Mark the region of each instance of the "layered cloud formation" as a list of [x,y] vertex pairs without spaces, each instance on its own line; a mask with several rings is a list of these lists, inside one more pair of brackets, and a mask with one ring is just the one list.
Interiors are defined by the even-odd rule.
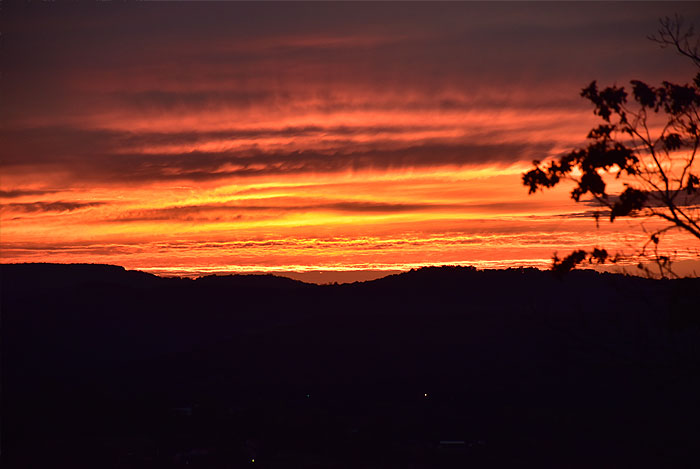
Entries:
[[[580,144],[595,120],[577,92],[592,80],[622,84],[631,79],[689,81],[693,68],[671,52],[659,50],[644,37],[655,31],[657,18],[677,11],[699,24],[699,11],[693,4],[448,4],[222,3],[54,5],[46,3],[5,7],[1,142],[2,261],[108,262],[165,272],[393,269],[447,263],[490,266],[547,265],[553,252],[603,243],[621,245],[639,240],[625,221],[598,229],[566,195],[566,188],[528,198],[519,176],[531,164]],[[671,244],[684,247],[680,237]]]

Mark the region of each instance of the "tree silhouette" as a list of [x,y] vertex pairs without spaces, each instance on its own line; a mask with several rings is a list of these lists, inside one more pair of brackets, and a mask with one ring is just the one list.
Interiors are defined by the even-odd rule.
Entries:
[[[700,140],[700,71],[692,83],[680,85],[665,81],[657,88],[638,80],[631,80],[632,97],[624,87],[611,86],[600,89],[595,81],[582,90],[581,96],[593,103],[594,113],[604,121],[589,132],[587,146],[573,150],[547,163],[534,161],[534,168],[523,175],[523,182],[531,194],[538,190],[555,186],[563,180],[573,181],[575,186],[571,193],[572,199],[579,203],[585,195],[596,201],[613,223],[617,217],[637,217],[661,220],[663,225],[647,232],[647,241],[632,257],[640,260],[650,258],[655,261],[660,276],[674,276],[669,255],[661,255],[659,244],[662,235],[674,230],[686,232],[700,240],[700,182],[696,157]],[[685,29],[681,17],[661,19],[658,34],[648,37],[663,47],[671,46],[688,58],[700,69],[699,39],[693,44],[694,34],[692,26]],[[592,251],[577,250],[563,259],[554,256],[553,270],[561,273],[571,270],[581,263],[616,261],[618,256],[612,256],[604,249],[597,248]],[[596,210],[593,215],[597,223],[602,211]],[[639,267],[651,273],[640,261]]]

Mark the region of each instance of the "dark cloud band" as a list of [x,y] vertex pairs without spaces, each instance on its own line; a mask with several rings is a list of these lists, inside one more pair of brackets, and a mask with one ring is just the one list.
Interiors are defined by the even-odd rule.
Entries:
[[30,213],[57,212],[69,212],[81,209],[100,206],[105,204],[105,202],[84,202],[62,201],[47,202],[39,201],[40,202],[17,203],[11,203],[2,205],[0,209],[3,211]]

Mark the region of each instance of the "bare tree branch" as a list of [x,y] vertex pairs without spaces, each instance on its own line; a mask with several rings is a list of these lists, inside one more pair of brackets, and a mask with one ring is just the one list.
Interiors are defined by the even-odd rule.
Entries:
[[694,32],[694,28],[692,24],[685,29],[682,17],[676,14],[674,18],[666,17],[659,20],[660,27],[656,34],[648,36],[648,39],[658,44],[663,48],[671,46],[676,49],[678,53],[691,59],[696,65],[700,67],[700,37],[693,42]]

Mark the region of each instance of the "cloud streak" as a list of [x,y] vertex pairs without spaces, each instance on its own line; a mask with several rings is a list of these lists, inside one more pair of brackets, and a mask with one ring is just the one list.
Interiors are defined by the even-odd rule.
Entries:
[[[105,205],[105,202],[87,202],[65,201],[56,201],[52,202],[38,201],[37,202],[17,203],[8,203],[0,207],[1,211],[28,213],[62,212],[71,212],[77,210]],[[26,193],[31,191],[23,191]]]
[[526,202],[512,202],[471,204],[439,203],[390,203],[373,201],[333,200],[326,201],[317,199],[306,201],[284,198],[279,198],[276,204],[264,203],[265,199],[258,200],[253,204],[218,204],[177,206],[153,209],[128,211],[108,221],[119,223],[158,221],[166,221],[171,222],[179,220],[190,221],[232,221],[245,219],[242,213],[251,212],[293,213],[314,212],[329,212],[354,213],[366,215],[383,214],[394,214],[428,212],[463,212],[467,213],[490,212],[518,212],[529,209],[532,205]]
[[[424,142],[391,139],[398,134],[416,134],[425,130],[420,128],[325,128],[316,126],[290,129],[194,133],[132,133],[112,131],[89,131],[54,128],[15,132],[11,140],[24,142],[31,137],[32,143],[10,144],[2,165],[9,171],[53,171],[58,166],[74,178],[110,181],[139,181],[185,179],[195,181],[240,177],[345,171],[380,170],[450,166],[470,166],[511,163],[547,155],[554,145],[550,142],[496,143],[466,142],[459,139],[430,139]],[[235,143],[237,138],[253,142],[244,148],[231,150],[177,152],[178,146],[197,143],[212,138],[227,139]],[[316,140],[305,145],[299,145],[294,142],[302,137],[310,137]],[[370,135],[370,140],[360,142],[351,138],[357,134]],[[285,140],[272,146],[266,138],[280,137]],[[163,153],[156,150],[166,144],[175,150]],[[156,151],[142,151],[153,146]],[[371,135],[384,135],[372,140]],[[318,149],[303,149],[310,146]]]
[[55,193],[60,191],[52,190],[35,190],[29,189],[25,190],[19,189],[17,190],[0,190],[0,198],[19,198],[23,197],[28,196],[42,195]]

